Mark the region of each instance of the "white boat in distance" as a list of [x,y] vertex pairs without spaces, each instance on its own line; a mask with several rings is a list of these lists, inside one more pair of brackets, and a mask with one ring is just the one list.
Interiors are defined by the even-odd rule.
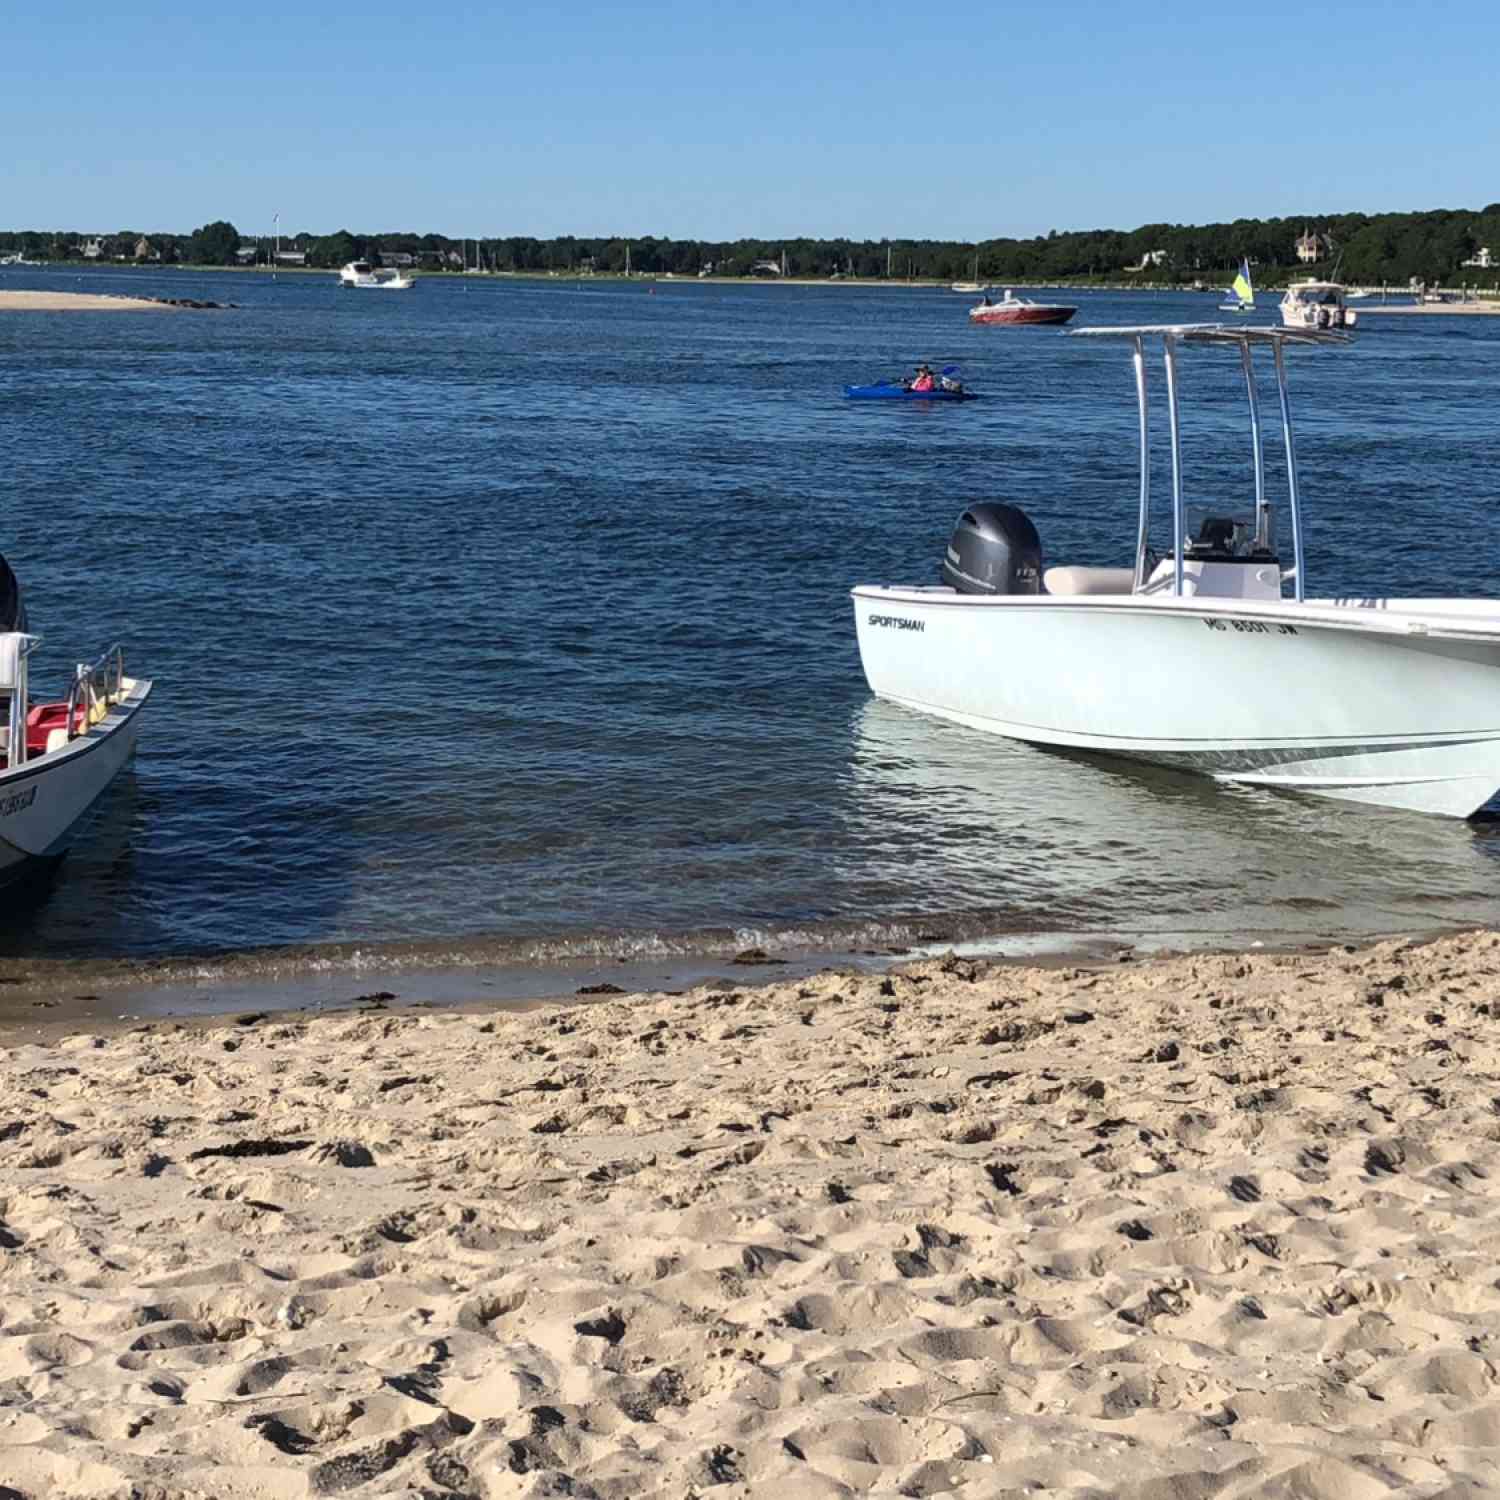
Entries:
[[[942,565],[943,587],[859,586],[852,590],[863,670],[876,695],[965,725],[1040,745],[1110,753],[1233,781],[1456,817],[1470,816],[1500,790],[1500,599],[1306,598],[1298,475],[1284,360],[1285,345],[1346,343],[1339,332],[1217,325],[1079,329],[1072,337],[1113,336],[1131,340],[1139,411],[1139,516],[1133,568],[1044,567],[1032,521],[1012,506],[977,503],[961,514]],[[1226,350],[1241,357],[1249,407],[1255,511],[1246,518],[1215,510],[1190,535],[1182,479],[1177,370],[1181,345]],[[1150,443],[1146,347],[1159,341],[1163,351],[1172,477],[1172,549],[1158,561],[1149,549]],[[1277,555],[1265,477],[1255,358],[1268,349],[1275,369],[1286,460],[1291,566]]]
[[357,260],[344,265],[339,272],[341,288],[403,290],[410,289],[414,284],[414,279],[395,270],[377,270],[367,261]]
[[1305,330],[1354,328],[1358,314],[1347,310],[1345,288],[1341,283],[1308,279],[1289,284],[1280,304],[1281,321],[1285,327]]
[[93,663],[78,666],[65,696],[54,702],[30,703],[28,659],[39,638],[29,633],[19,587],[9,566],[0,558],[0,886],[9,886],[55,867],[131,755],[136,743],[139,711],[151,692],[152,682],[125,677],[120,647],[106,651]]
[[950,290],[956,293],[975,294],[988,291],[988,284],[980,281],[978,277],[978,265],[979,257],[976,252],[973,263],[972,279],[965,281],[957,281],[950,284]]

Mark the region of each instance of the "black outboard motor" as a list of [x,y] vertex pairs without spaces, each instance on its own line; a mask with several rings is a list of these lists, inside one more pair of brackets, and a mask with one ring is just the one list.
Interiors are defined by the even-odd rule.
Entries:
[[0,632],[16,632],[27,633],[28,629],[26,612],[19,583],[5,558],[0,557]]
[[941,569],[941,581],[963,594],[1037,594],[1041,592],[1042,552],[1039,536],[1031,520],[1018,508],[1003,504],[987,502],[969,506],[957,520]]

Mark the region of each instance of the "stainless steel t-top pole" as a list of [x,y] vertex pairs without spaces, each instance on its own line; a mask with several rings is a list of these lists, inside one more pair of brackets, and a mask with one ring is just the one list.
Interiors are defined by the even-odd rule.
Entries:
[[1146,581],[1146,564],[1149,536],[1150,467],[1147,377],[1144,344],[1143,338],[1138,333],[1134,338],[1133,362],[1139,410],[1140,478],[1138,541],[1137,548],[1134,589],[1140,592]]
[[1240,341],[1241,358],[1245,377],[1250,416],[1254,467],[1256,515],[1256,542],[1259,547],[1270,548],[1270,514],[1265,495],[1265,481],[1262,431],[1259,414],[1257,382],[1254,370],[1250,339],[1242,337]]
[[1181,463],[1180,429],[1176,377],[1175,336],[1169,332],[1163,336],[1169,415],[1173,496],[1173,517],[1175,562],[1174,577],[1174,594],[1179,597],[1183,594],[1184,570],[1185,522]]
[[1273,339],[1273,347],[1286,456],[1289,510],[1292,532],[1294,560],[1294,599],[1299,603],[1304,600],[1304,582],[1303,549],[1297,468],[1282,339]]

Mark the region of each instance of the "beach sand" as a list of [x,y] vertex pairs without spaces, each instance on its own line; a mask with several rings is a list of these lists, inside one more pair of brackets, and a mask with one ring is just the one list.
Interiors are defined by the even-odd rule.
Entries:
[[1367,316],[1408,316],[1495,315],[1500,314],[1500,299],[1434,304],[1409,303],[1385,305],[1377,301],[1361,301],[1351,311],[1356,311],[1361,319]]
[[1461,1497],[1500,1489],[1500,934],[1471,934],[1324,953],[1173,957],[1046,969],[931,958],[882,975],[825,973],[754,989],[723,980],[680,995],[646,994],[512,1012],[370,1010],[314,1018],[258,1013],[227,1024],[162,1022],[40,1043],[11,1030],[0,1045],[0,1495],[212,1500],[314,1496],[892,1496]]
[[177,310],[165,302],[135,297],[51,291],[0,290],[0,311],[168,311]]

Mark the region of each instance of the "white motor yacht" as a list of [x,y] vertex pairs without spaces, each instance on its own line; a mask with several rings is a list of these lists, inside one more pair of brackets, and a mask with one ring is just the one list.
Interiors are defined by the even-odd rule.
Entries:
[[410,289],[414,284],[414,279],[395,270],[377,270],[369,261],[357,260],[344,265],[339,273],[341,287],[347,289],[380,289],[401,290]]
[[[1043,567],[1040,541],[1030,518],[1011,505],[975,504],[960,515],[942,566],[942,586],[859,586],[852,589],[859,646],[867,681],[878,696],[976,728],[1041,745],[1111,753],[1233,781],[1457,817],[1470,816],[1500,790],[1500,599],[1307,598],[1297,469],[1284,356],[1285,346],[1344,343],[1338,332],[1220,325],[1079,329],[1072,337],[1118,336],[1131,343],[1140,418],[1139,517],[1133,567]],[[1184,346],[1239,354],[1249,406],[1254,506],[1249,516],[1213,510],[1191,531],[1183,488],[1177,365]],[[1151,452],[1146,349],[1159,343],[1163,352],[1172,479],[1172,549],[1158,561],[1149,546]],[[1277,553],[1265,475],[1255,356],[1268,353],[1276,376],[1286,463],[1291,564]]]
[[136,743],[139,711],[152,691],[151,681],[126,677],[120,647],[111,648],[91,664],[78,665],[64,697],[34,704],[30,701],[28,659],[39,638],[29,633],[20,590],[8,565],[0,558],[0,886],[9,886],[34,873],[44,873],[59,861],[131,755]]
[[1285,327],[1305,330],[1353,328],[1357,321],[1357,314],[1346,308],[1346,288],[1340,283],[1308,279],[1291,283],[1285,292],[1280,304],[1281,321]]

